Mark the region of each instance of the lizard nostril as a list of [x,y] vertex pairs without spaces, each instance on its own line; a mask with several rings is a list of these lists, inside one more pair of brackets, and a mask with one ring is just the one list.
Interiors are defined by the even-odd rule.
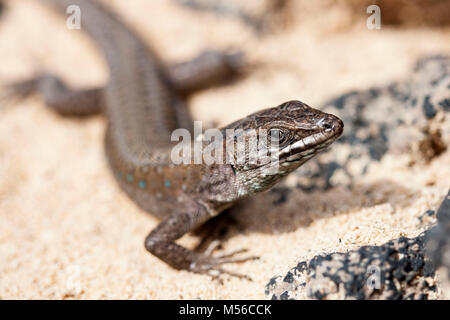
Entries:
[[331,120],[326,119],[322,119],[320,122],[320,126],[324,129],[326,130],[331,129],[332,129],[333,125]]

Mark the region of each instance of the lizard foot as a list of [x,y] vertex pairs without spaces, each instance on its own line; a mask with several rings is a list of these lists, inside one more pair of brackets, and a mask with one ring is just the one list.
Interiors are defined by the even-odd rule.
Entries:
[[222,266],[225,264],[238,263],[243,263],[248,261],[260,259],[256,256],[252,256],[237,258],[233,257],[241,253],[247,252],[247,249],[240,249],[227,254],[220,255],[215,257],[210,255],[200,255],[197,260],[193,262],[190,266],[190,271],[197,273],[206,274],[210,276],[215,280],[219,280],[221,282],[220,276],[226,274],[230,276],[248,280],[248,281],[252,281],[251,277],[224,269]]

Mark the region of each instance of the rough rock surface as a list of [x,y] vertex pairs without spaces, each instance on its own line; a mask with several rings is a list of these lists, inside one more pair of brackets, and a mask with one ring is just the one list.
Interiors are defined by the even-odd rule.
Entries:
[[435,267],[441,269],[440,275],[440,279],[443,283],[443,294],[445,298],[450,299],[450,227],[450,189],[449,192],[439,208],[437,213],[438,225],[431,229],[427,243],[427,249]]
[[404,81],[391,83],[383,87],[373,87],[367,90],[353,91],[340,96],[324,104],[321,109],[339,116],[345,123],[344,135],[335,142],[332,149],[328,152],[307,163],[298,171],[301,176],[297,186],[305,191],[325,189],[338,185],[351,185],[359,179],[363,178],[372,163],[380,161],[386,153],[398,154],[411,153],[411,162],[428,162],[445,151],[450,141],[450,57],[442,56],[431,56],[418,61],[411,78]]
[[308,262],[301,262],[284,276],[273,277],[266,286],[265,295],[271,299],[302,299],[306,298],[319,299],[433,299],[437,297],[436,281],[432,264],[426,258],[424,254],[425,240],[425,233],[415,238],[402,237],[391,241],[381,246],[367,246],[345,253],[334,253],[316,256]]
[[[305,298],[320,299],[436,299],[438,294],[437,285],[441,288],[442,294],[441,298],[450,298],[450,236],[450,190],[437,211],[438,224],[417,237],[412,239],[404,237],[391,241],[381,246],[367,246],[345,253],[334,253],[316,256],[308,262],[301,262],[284,276],[273,277],[266,286],[265,295],[271,299],[301,299]],[[435,215],[433,210],[428,210],[422,217]],[[441,270],[437,279],[435,273],[436,267]]]

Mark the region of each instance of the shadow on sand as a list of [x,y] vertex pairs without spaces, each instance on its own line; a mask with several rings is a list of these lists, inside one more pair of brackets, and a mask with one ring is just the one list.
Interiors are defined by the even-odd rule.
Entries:
[[325,191],[321,190],[306,193],[298,188],[290,188],[283,186],[276,187],[265,193],[258,194],[240,203],[212,219],[194,233],[204,239],[199,246],[200,250],[216,239],[224,241],[240,233],[253,232],[273,234],[292,232],[298,229],[307,227],[314,221],[327,218],[352,211],[367,208],[386,203],[390,203],[394,210],[408,206],[416,193],[403,187],[392,181],[382,180],[372,184],[357,184],[350,187],[338,186]]

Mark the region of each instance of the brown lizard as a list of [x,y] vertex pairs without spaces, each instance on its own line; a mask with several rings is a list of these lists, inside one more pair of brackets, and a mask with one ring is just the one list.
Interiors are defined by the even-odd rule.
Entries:
[[[83,90],[71,89],[55,76],[44,74],[10,85],[10,94],[23,97],[35,92],[42,94],[47,106],[64,116],[82,116],[104,113],[108,122],[105,140],[105,150],[111,168],[122,189],[144,210],[163,220],[145,239],[145,248],[150,252],[174,268],[215,276],[225,273],[236,276],[243,276],[222,268],[222,264],[248,261],[254,257],[233,257],[236,252],[220,256],[209,255],[189,250],[174,242],[238,201],[258,192],[267,190],[316,154],[325,149],[343,133],[343,123],[339,118],[312,108],[299,101],[291,101],[252,114],[221,129],[220,133],[225,134],[226,130],[245,131],[250,129],[268,132],[269,138],[277,142],[278,148],[270,152],[278,159],[276,167],[270,167],[274,163],[251,163],[247,160],[254,155],[250,149],[244,149],[244,162],[235,161],[238,157],[237,150],[231,153],[231,163],[186,163],[176,164],[170,159],[174,144],[170,136],[175,129],[184,128],[192,132],[193,124],[183,100],[184,96],[191,91],[206,87],[217,79],[222,79],[239,68],[240,57],[233,54],[205,53],[192,62],[166,67],[151,49],[114,14],[97,2],[88,0],[40,0],[63,12],[70,5],[79,5],[82,14],[81,27],[88,32],[103,53],[109,67],[109,81],[105,87]],[[267,175],[267,169],[274,169],[271,173]],[[224,139],[222,148],[226,147]]]

